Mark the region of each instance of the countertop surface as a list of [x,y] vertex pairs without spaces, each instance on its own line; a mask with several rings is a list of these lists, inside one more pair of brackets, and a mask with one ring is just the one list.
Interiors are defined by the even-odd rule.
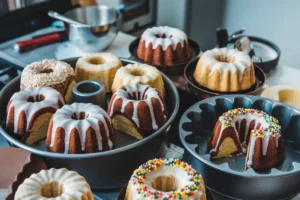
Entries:
[[[13,48],[14,43],[18,40],[28,39],[34,35],[42,34],[46,32],[50,32],[53,31],[53,28],[48,28],[43,30],[35,32],[29,35],[4,43],[0,44],[0,57],[3,58],[20,66],[25,66],[30,63],[34,61],[49,58],[62,59],[80,56],[86,54],[78,49],[68,41],[61,43],[57,43],[49,45],[39,48],[38,50],[30,51],[26,53],[20,53],[16,52]],[[300,86],[300,69],[294,68],[280,63],[276,69],[272,71],[266,81],[265,88],[273,85],[289,85]],[[120,57],[128,58],[130,55],[128,48],[129,44],[136,38],[124,33],[120,32],[116,39],[113,43],[109,48],[104,51],[111,52],[115,54]],[[117,196],[118,192],[116,191],[95,191],[95,194],[102,199],[107,200],[115,200]],[[0,134],[0,147],[8,146],[8,144]],[[292,200],[300,200],[300,198],[297,197]],[[0,189],[0,198],[1,196],[1,192],[6,192]]]

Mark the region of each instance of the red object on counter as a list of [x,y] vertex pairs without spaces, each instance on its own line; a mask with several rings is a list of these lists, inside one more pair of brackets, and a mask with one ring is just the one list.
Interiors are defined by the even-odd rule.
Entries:
[[28,40],[21,41],[16,43],[15,48],[17,51],[22,52],[30,50],[34,48],[48,44],[54,43],[63,40],[63,36],[61,34],[57,33],[52,33],[54,34],[51,34],[36,38]]

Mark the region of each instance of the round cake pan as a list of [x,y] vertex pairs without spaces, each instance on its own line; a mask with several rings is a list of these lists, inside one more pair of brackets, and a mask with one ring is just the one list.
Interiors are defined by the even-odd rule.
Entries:
[[[200,47],[194,40],[190,39],[188,39],[189,44],[191,52],[192,55],[190,59],[183,63],[177,64],[172,66],[162,65],[153,65],[152,63],[148,63],[146,64],[152,65],[156,67],[167,75],[171,76],[176,75],[182,75],[184,71],[185,66],[189,63],[191,59],[198,56],[200,53]],[[140,60],[137,55],[137,51],[140,40],[140,38],[138,38],[131,42],[131,43],[129,46],[129,50],[134,59],[140,62],[144,62]]]
[[187,65],[184,71],[184,74],[185,78],[188,82],[188,86],[189,88],[192,92],[199,100],[215,96],[226,95],[236,94],[255,95],[260,95],[263,89],[263,87],[265,83],[266,78],[265,74],[261,68],[255,65],[255,71],[256,83],[250,89],[238,92],[233,92],[229,93],[213,91],[203,87],[198,84],[195,80],[193,75],[196,68],[197,63],[199,59],[199,57],[192,59]]
[[[118,196],[117,200],[125,200],[125,198],[127,186],[124,186],[121,190]],[[207,187],[206,189],[206,199],[209,200],[214,200],[214,198],[212,194],[208,189]]]
[[[163,156],[165,151],[163,143],[164,143],[165,132],[171,124],[177,114],[179,106],[179,98],[177,90],[173,83],[166,75],[162,74],[165,86],[167,107],[169,114],[168,120],[161,128],[142,140],[138,141],[130,137],[120,133],[117,133],[116,147],[114,150],[102,152],[86,154],[64,154],[48,152],[43,141],[37,146],[28,146],[15,139],[5,131],[5,122],[6,114],[5,112],[7,103],[12,95],[16,92],[20,90],[20,77],[17,77],[4,87],[0,95],[0,119],[1,123],[0,130],[1,134],[8,140],[8,142],[17,147],[22,148],[35,154],[42,156],[49,168],[51,167],[60,168],[64,167],[76,171],[80,174],[85,177],[93,189],[120,188],[126,183],[135,168],[150,159]],[[78,58],[64,60],[74,67]],[[135,63],[137,62],[126,59],[121,59],[123,64]]]
[[[273,100],[255,96],[241,95],[227,95],[225,96],[213,97],[200,101],[189,108],[183,115],[179,124],[179,137],[186,150],[185,155],[185,159],[197,170],[203,175],[206,186],[222,196],[234,199],[289,199],[296,195],[300,192],[300,111],[294,108],[282,103]],[[229,158],[225,158],[211,161],[207,149],[208,138],[211,137],[213,128],[219,117],[225,112],[240,107],[262,110],[268,114],[278,119],[282,128],[282,132],[285,143],[285,159],[283,163],[276,167],[268,170],[255,171],[251,168],[245,171],[245,155],[236,156]]]

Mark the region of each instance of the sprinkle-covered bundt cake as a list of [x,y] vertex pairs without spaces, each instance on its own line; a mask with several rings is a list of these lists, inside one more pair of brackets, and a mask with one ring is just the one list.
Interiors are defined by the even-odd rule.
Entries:
[[224,113],[218,120],[213,131],[213,137],[209,140],[208,149],[212,159],[215,159],[244,153],[246,156],[246,162],[245,164],[246,168],[261,169],[266,169],[274,167],[279,164],[284,160],[284,144],[281,132],[281,127],[279,124],[277,119],[266,114],[265,112],[254,109],[237,108]]
[[195,171],[191,166],[184,162],[178,159],[159,158],[161,159],[156,159],[150,160],[145,163],[135,170],[128,184],[126,193],[125,200],[144,200],[148,199],[167,200],[175,200],[179,199],[184,200],[206,200],[206,194],[204,182],[200,174]]

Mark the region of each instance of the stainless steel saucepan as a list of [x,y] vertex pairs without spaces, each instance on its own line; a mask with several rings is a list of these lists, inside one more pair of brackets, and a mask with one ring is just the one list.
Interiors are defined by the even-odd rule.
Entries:
[[65,22],[66,31],[70,41],[72,42],[80,49],[87,52],[99,52],[103,50],[109,46],[113,42],[117,35],[119,31],[122,20],[122,16],[118,9],[112,8],[105,6],[93,6],[89,7],[82,7],[70,10],[60,17],[58,13],[50,12],[48,13],[51,17],[62,20]]

